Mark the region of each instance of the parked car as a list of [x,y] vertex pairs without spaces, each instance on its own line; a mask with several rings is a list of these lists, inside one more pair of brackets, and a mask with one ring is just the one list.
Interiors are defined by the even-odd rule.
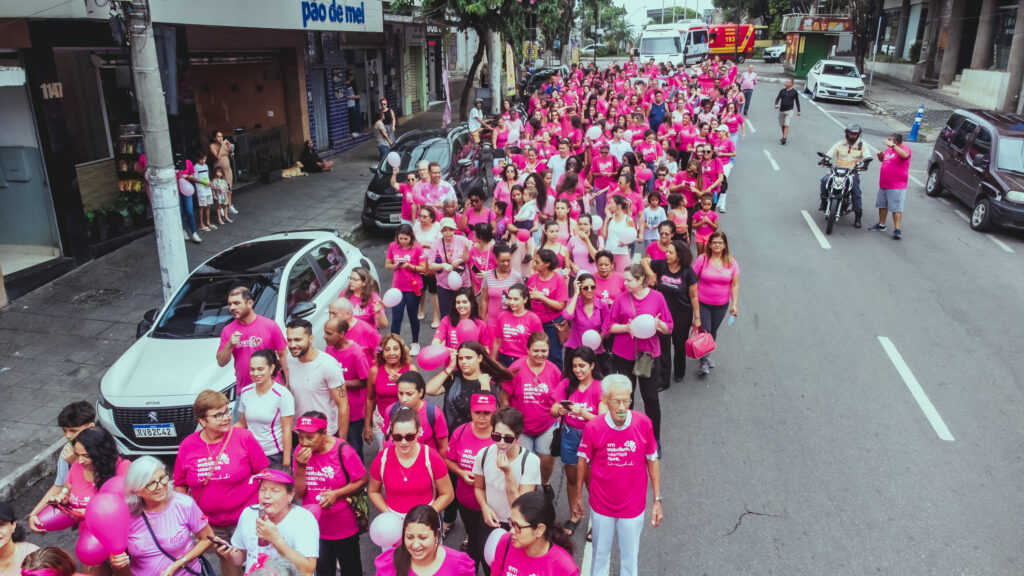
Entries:
[[596,51],[596,56],[599,57],[607,56],[609,52],[608,46],[604,44],[590,44],[581,49],[581,55],[593,57]]
[[970,228],[981,231],[997,226],[1024,230],[1024,116],[979,110],[956,110],[951,116],[937,138],[929,162],[925,191],[930,196],[937,197],[946,191],[972,209]]
[[323,348],[323,326],[328,316],[328,305],[346,288],[352,268],[364,266],[377,278],[376,267],[355,247],[341,239],[335,231],[305,230],[277,233],[235,245],[196,267],[162,308],[147,311],[137,329],[138,339],[111,367],[102,378],[97,407],[99,423],[112,434],[122,455],[175,454],[182,439],[197,429],[192,407],[198,393],[206,389],[221,390],[231,401],[235,401],[235,374],[232,364],[219,367],[216,358],[222,328],[233,320],[227,306],[227,294],[238,284],[251,288],[256,313],[274,320],[282,329],[291,317],[307,318],[313,325],[318,348]]
[[[415,172],[418,161],[438,162],[442,170],[442,178],[452,184],[461,201],[467,191],[481,182],[480,177],[476,173],[475,167],[478,149],[473,143],[466,124],[460,124],[446,129],[417,130],[401,135],[390,150],[399,154],[401,161],[398,168],[398,182],[405,182],[408,172]],[[397,228],[401,222],[401,197],[391,185],[392,168],[385,160],[370,166],[373,177],[364,196],[364,207],[361,217],[362,225],[369,229],[385,230]]]
[[520,94],[523,98],[527,98],[546,81],[556,73],[560,74],[563,80],[567,78],[569,73],[569,69],[563,65],[539,68],[527,73],[525,77],[520,80]]
[[762,54],[764,62],[769,63],[776,63],[781,62],[785,55],[786,49],[785,43],[779,45],[771,46],[764,49],[763,54]]
[[829,99],[859,102],[863,100],[865,87],[862,81],[864,77],[853,63],[840,60],[821,60],[814,65],[808,73],[805,84],[805,92],[809,92],[813,99],[825,98]]

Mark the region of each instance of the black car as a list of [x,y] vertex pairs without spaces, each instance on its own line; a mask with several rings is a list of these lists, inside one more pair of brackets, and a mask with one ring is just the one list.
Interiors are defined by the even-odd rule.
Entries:
[[[445,129],[417,130],[401,135],[390,150],[399,154],[401,161],[398,167],[398,183],[406,182],[408,172],[415,172],[417,163],[422,160],[439,163],[442,170],[442,178],[453,186],[461,201],[470,189],[481,184],[482,179],[478,176],[476,168],[478,148],[473,142],[465,123]],[[374,176],[368,186],[364,199],[364,208],[361,217],[363,228],[384,230],[397,228],[400,224],[402,200],[397,190],[391,187],[392,168],[385,160],[369,167]]]
[[528,75],[520,81],[520,93],[523,98],[528,98],[544,83],[557,73],[562,77],[563,81],[568,78],[569,70],[566,66],[562,65],[535,69],[533,73]]

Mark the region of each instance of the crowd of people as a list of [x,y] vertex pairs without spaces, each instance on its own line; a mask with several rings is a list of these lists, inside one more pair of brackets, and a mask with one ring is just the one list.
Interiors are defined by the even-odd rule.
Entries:
[[[330,306],[322,350],[314,344],[314,328],[306,319],[291,319],[284,328],[254,312],[252,292],[242,284],[231,291],[225,304],[233,319],[222,329],[217,363],[235,368],[234,404],[223,392],[203,390],[192,405],[199,428],[182,442],[172,467],[150,457],[122,460],[109,433],[93,425],[96,413],[86,402],[67,406],[58,421],[69,443],[58,462],[56,482],[28,517],[30,530],[45,532],[51,507],[80,519],[92,498],[114,479],[130,510],[128,548],[86,569],[93,575],[206,574],[206,552],[217,553],[222,574],[363,574],[360,541],[367,532],[383,551],[371,562],[380,575],[578,574],[572,537],[589,509],[594,554],[591,575],[606,573],[617,534],[622,575],[637,575],[640,538],[646,516],[656,528],[663,518],[660,472],[662,416],[658,397],[686,375],[686,339],[701,330],[717,338],[722,321],[738,314],[739,267],[724,231],[728,180],[744,130],[745,97],[735,65],[715,59],[694,68],[630,61],[619,67],[574,66],[568,78],[554,76],[529,97],[525,118],[509,105],[491,130],[496,153],[494,190],[469,190],[462,206],[436,164],[420,165],[404,182],[392,181],[403,197],[402,222],[387,250],[386,268],[394,272],[386,294],[365,268],[353,269],[347,287]],[[33,571],[13,511],[0,505],[0,574],[70,574]],[[560,498],[551,485],[560,459],[566,478],[566,518],[555,518]],[[444,539],[460,520],[467,536],[449,548]],[[699,360],[698,374],[707,379],[716,362],[709,354]],[[386,539],[384,525],[382,518],[395,518],[401,530]],[[422,335],[429,303],[432,333]],[[644,410],[631,409],[638,388]]]

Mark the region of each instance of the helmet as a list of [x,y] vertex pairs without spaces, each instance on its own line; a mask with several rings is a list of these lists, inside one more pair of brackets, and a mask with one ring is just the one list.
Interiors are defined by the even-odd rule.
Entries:
[[845,135],[848,137],[852,135],[856,136],[858,138],[862,135],[862,130],[859,124],[853,123],[845,127]]

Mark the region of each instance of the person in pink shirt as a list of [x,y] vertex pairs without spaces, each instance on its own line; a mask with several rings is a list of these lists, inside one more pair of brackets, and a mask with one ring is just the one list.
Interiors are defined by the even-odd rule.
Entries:
[[556,521],[553,503],[540,493],[532,492],[520,496],[513,502],[510,520],[510,532],[499,539],[493,561],[490,566],[492,576],[554,575],[561,576],[580,576],[580,571],[573,560],[574,544],[572,539]]
[[[438,309],[441,317],[449,315],[453,293],[460,288],[471,286],[466,264],[467,264],[471,242],[464,236],[457,235],[457,226],[452,218],[443,218],[440,222],[442,236],[435,241],[428,256],[428,265],[436,274],[438,289]],[[457,282],[453,285],[449,278],[453,271],[457,272],[459,277]]]
[[893,133],[884,143],[883,149],[876,154],[881,163],[879,181],[879,192],[875,202],[879,212],[879,222],[868,230],[873,231],[885,231],[887,214],[891,211],[894,225],[893,237],[896,241],[902,238],[902,216],[909,176],[911,152],[910,145],[903,145],[903,136],[899,133]]
[[504,151],[507,144],[510,132],[507,123],[503,117],[499,117],[496,125],[492,132],[492,145],[496,151]]
[[[214,535],[205,516],[191,497],[169,490],[170,478],[163,463],[151,456],[142,456],[130,465],[125,476],[125,498],[129,510],[128,545],[126,553],[111,556],[111,565],[119,573],[128,567],[132,576],[149,576],[156,575],[185,576],[199,572],[202,568],[198,559],[211,544],[207,538]],[[197,541],[193,546],[193,536]]]
[[492,249],[495,261],[495,268],[484,273],[481,282],[481,291],[483,296],[480,300],[480,316],[484,317],[493,337],[497,337],[498,319],[501,312],[505,311],[505,300],[508,289],[516,284],[524,282],[521,273],[512,267],[512,248],[506,243],[497,243]]
[[370,368],[367,378],[366,402],[363,406],[365,422],[372,425],[363,430],[363,440],[369,444],[375,436],[379,446],[383,444],[383,434],[386,429],[383,416],[388,407],[398,401],[398,381],[400,376],[410,371],[418,372],[418,368],[411,363],[409,350],[400,336],[396,334],[389,334],[382,340],[381,350],[374,355],[374,361]]
[[[674,321],[663,295],[647,286],[647,273],[641,265],[635,264],[629,267],[624,275],[625,291],[617,297],[605,321],[604,332],[613,335],[612,356],[612,372],[634,378],[640,390],[644,403],[644,411],[652,421],[655,437],[660,439],[661,411],[658,390],[662,382],[658,359],[661,353],[659,334],[670,334]],[[655,334],[646,338],[634,337],[633,320],[642,315],[648,315],[654,318]],[[648,356],[653,360],[648,376],[634,375],[634,369],[642,354]]]
[[700,210],[694,212],[692,226],[694,233],[694,239],[698,253],[703,253],[707,242],[712,233],[718,229],[718,217],[713,208],[713,197],[710,193],[706,193],[701,196],[700,203]]
[[444,461],[437,451],[419,442],[421,431],[420,417],[412,410],[404,407],[397,411],[387,431],[388,439],[394,444],[380,449],[371,466],[368,492],[370,501],[379,512],[394,512],[404,515],[417,505],[428,504],[439,515],[454,498],[454,490]]
[[593,228],[593,217],[589,214],[581,214],[577,221],[573,236],[569,239],[567,247],[570,255],[570,270],[573,275],[577,275],[581,273],[596,273],[597,268],[595,258],[597,253],[604,249],[604,240]]
[[584,479],[588,479],[593,546],[592,574],[608,574],[613,541],[618,535],[621,575],[638,575],[639,544],[647,505],[647,483],[649,478],[654,496],[651,514],[651,525],[657,529],[663,519],[658,447],[651,420],[642,413],[631,410],[631,383],[625,375],[610,375],[601,380],[602,398],[609,411],[603,416],[592,419],[585,425],[578,451],[577,495],[573,505],[574,514],[582,517]]
[[406,182],[402,183],[398,183],[397,179],[398,167],[392,167],[391,188],[397,190],[402,199],[402,206],[400,216],[403,224],[407,224],[411,225],[413,220],[413,215],[417,213],[417,207],[414,194],[414,188],[419,180],[416,171],[410,171],[406,176]]
[[521,411],[524,416],[524,430],[519,442],[524,448],[537,454],[541,460],[541,483],[544,491],[552,500],[554,496],[550,481],[554,468],[555,459],[550,448],[558,422],[552,414],[552,407],[564,394],[560,387],[562,381],[561,370],[557,365],[548,360],[550,347],[548,335],[540,330],[530,335],[527,344],[527,354],[516,361],[509,367],[515,378],[504,384],[502,391],[503,405],[509,405]]
[[[249,372],[249,358],[255,350],[266,349],[274,350],[280,358],[287,354],[287,344],[282,330],[273,320],[256,314],[253,308],[254,300],[250,289],[241,285],[232,289],[228,295],[228,305],[233,321],[224,326],[221,332],[220,345],[217,354],[218,365],[223,367],[233,360],[236,379],[236,394],[247,384],[251,383]],[[283,373],[283,384],[287,384],[287,369]],[[236,402],[235,408],[237,416],[238,406]]]
[[401,538],[394,548],[382,552],[374,561],[375,576],[476,576],[476,567],[473,559],[468,555],[443,545],[443,534],[437,513],[430,506],[418,505],[409,510],[404,519]]
[[420,326],[417,312],[424,285],[422,274],[427,260],[422,247],[415,241],[411,225],[403,224],[396,232],[395,239],[388,247],[385,263],[387,269],[394,270],[391,288],[399,290],[402,294],[402,300],[392,308],[392,316],[391,333],[400,334],[404,317],[408,313],[412,339],[418,350],[419,330]]
[[497,326],[492,347],[492,357],[496,357],[501,364],[508,367],[517,359],[525,356],[527,339],[535,332],[539,331],[543,332],[543,324],[537,315],[530,310],[530,302],[529,291],[526,285],[518,283],[507,289],[505,302],[508,309],[499,314]]
[[[700,322],[712,335],[718,348],[718,330],[727,313],[734,317],[738,316],[739,265],[729,252],[727,237],[724,232],[716,231],[710,237],[704,251],[694,262],[692,266],[698,277],[698,300],[700,304]],[[700,375],[707,375],[715,363],[710,354],[700,359]]]
[[452,432],[445,458],[449,471],[457,477],[455,494],[459,512],[467,533],[466,550],[476,563],[485,562],[482,552],[490,529],[484,523],[480,505],[475,496],[475,476],[473,470],[478,454],[486,447],[496,443],[490,437],[493,431],[492,416],[497,409],[498,402],[496,396],[489,392],[472,393],[470,405],[472,420],[458,427]]
[[624,279],[622,274],[615,270],[615,265],[614,256],[611,252],[604,250],[600,250],[595,257],[597,271],[595,275],[595,280],[596,288],[595,297],[610,309],[616,298],[624,289]]
[[551,342],[550,359],[557,366],[561,366],[562,358],[562,347],[558,337],[558,326],[564,322],[561,315],[568,300],[568,291],[566,275],[559,273],[559,260],[555,253],[548,249],[539,249],[532,261],[533,273],[527,280],[527,286],[530,291],[531,308],[541,322],[543,330],[549,337]]
[[121,458],[118,454],[115,442],[109,432],[102,428],[97,427],[84,430],[75,438],[72,447],[75,459],[70,468],[65,485],[66,491],[62,491],[61,501],[76,512],[75,515],[80,518],[84,517],[85,510],[90,499],[97,494],[106,482],[116,476],[124,476],[127,472],[130,462]]
[[[455,351],[464,340],[476,340],[489,349],[492,345],[494,340],[492,331],[480,316],[477,299],[471,288],[462,288],[456,292],[453,301],[453,308],[451,314],[443,318],[431,344],[444,346]],[[460,335],[459,326],[467,321],[473,327],[464,339]]]
[[600,154],[591,160],[591,169],[592,181],[596,196],[596,203],[598,212],[603,214],[608,198],[608,194],[614,191],[616,174],[620,164],[617,158],[609,153],[610,145],[607,141],[603,141],[600,146]]
[[355,513],[348,499],[362,491],[368,483],[368,474],[359,455],[351,445],[328,434],[326,415],[320,412],[311,411],[301,415],[295,428],[298,436],[298,444],[293,459],[293,470],[296,482],[294,496],[306,508],[318,507],[320,511],[318,522],[320,530],[320,554],[317,560],[317,574],[335,574],[340,562],[340,576],[362,576],[359,540],[359,527]]
[[[266,468],[270,462],[251,431],[233,426],[227,397],[222,393],[205,389],[197,397],[193,405],[193,411],[201,429],[186,437],[179,446],[173,473],[174,490],[191,496],[208,519],[215,536],[226,541],[230,540],[243,510],[257,501],[258,485],[250,482],[251,477]],[[241,576],[242,568],[222,558],[221,569],[224,576]]]
[[699,135],[699,131],[697,127],[693,125],[690,114],[688,113],[683,113],[681,118],[680,125],[676,130],[676,146],[681,154],[681,163],[686,163],[690,158],[693,150],[693,146]]
[[[303,413],[312,409],[328,413],[328,433],[348,440],[362,457],[363,452],[364,414],[363,408],[367,394],[367,385],[370,366],[363,347],[347,338],[348,324],[336,318],[328,318],[324,327],[325,352],[337,361],[341,373],[342,385],[335,388],[324,382],[328,387],[328,394],[324,394],[322,390],[310,398],[316,401],[310,402],[304,407],[298,406],[299,413]],[[300,386],[293,386],[293,390],[298,390]]]
[[474,295],[480,291],[483,276],[496,266],[493,250],[495,226],[495,222],[481,222],[474,225],[473,243],[469,248],[468,263],[470,276],[472,283],[472,288]]
[[507,204],[511,204],[511,189],[519,182],[519,171],[517,166],[513,163],[507,163],[501,170],[499,180],[495,186],[491,208],[493,209],[494,202],[502,201]]
[[343,298],[339,298],[331,303],[328,308],[329,318],[336,318],[348,324],[347,338],[360,345],[366,354],[368,361],[372,362],[381,341],[381,333],[372,326],[354,316],[354,311],[351,301]]
[[478,188],[474,188],[468,192],[464,207],[463,213],[459,218],[460,229],[471,241],[475,241],[475,229],[477,224],[484,224],[490,226],[495,220],[494,212],[484,206],[484,193],[482,189]]
[[348,285],[338,297],[350,299],[353,306],[353,315],[357,318],[378,329],[386,328],[388,323],[379,291],[379,287],[367,268],[357,267],[351,271]]
[[[442,408],[435,404],[426,401],[426,383],[423,377],[417,372],[407,372],[398,377],[397,390],[398,400],[380,411],[383,417],[383,427],[386,431],[390,426],[390,421],[402,406],[414,411],[420,419],[421,429],[419,443],[434,449],[440,454],[446,454],[448,445],[449,429]],[[390,439],[384,438],[382,446],[387,446],[391,445]]]

